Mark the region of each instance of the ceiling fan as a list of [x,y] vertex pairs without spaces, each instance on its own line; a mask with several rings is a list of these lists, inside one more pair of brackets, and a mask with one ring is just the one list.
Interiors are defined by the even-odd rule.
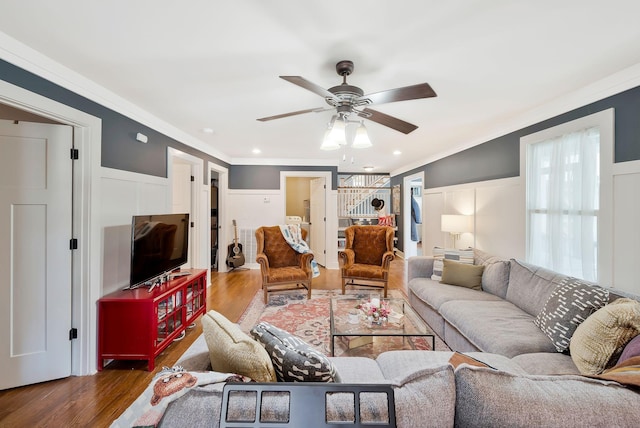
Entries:
[[336,73],[344,78],[342,84],[326,89],[300,76],[280,76],[282,79],[322,96],[331,107],[323,107],[307,109],[256,119],[260,121],[267,121],[312,112],[320,112],[335,109],[340,118],[346,121],[350,114],[354,114],[362,118],[373,121],[401,132],[407,134],[418,128],[417,126],[381,112],[367,108],[363,106],[424,98],[436,97],[437,95],[430,85],[425,83],[367,94],[361,88],[347,84],[346,78],[354,71],[353,61],[343,60],[336,64]]

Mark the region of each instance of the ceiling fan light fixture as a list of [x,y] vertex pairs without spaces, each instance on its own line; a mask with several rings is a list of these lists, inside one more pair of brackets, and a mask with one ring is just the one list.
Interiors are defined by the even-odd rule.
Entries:
[[327,129],[325,132],[323,140],[320,149],[323,150],[327,151],[338,150],[340,147],[339,143],[330,137],[331,133],[331,129]]
[[357,129],[352,146],[354,148],[368,148],[372,146],[372,144],[370,140],[365,126],[363,122],[361,122]]
[[346,137],[346,124],[342,118],[337,118],[333,123],[333,125],[329,133],[328,138],[334,141],[339,146],[347,144]]

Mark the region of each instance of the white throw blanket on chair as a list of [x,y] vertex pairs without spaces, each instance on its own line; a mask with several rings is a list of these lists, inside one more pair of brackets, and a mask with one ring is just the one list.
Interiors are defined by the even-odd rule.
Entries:
[[[284,225],[279,225],[282,234],[284,238],[291,247],[297,252],[301,254],[308,253],[312,253],[306,241],[302,238],[301,229],[299,225],[295,224],[286,224]],[[314,278],[319,276],[320,272],[316,261],[312,259],[311,261],[312,275]]]

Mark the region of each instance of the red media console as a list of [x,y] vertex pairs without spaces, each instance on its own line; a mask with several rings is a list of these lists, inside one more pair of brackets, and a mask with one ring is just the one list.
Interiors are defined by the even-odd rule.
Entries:
[[146,287],[118,291],[102,297],[98,302],[98,371],[103,369],[105,360],[148,360],[148,371],[153,371],[155,366],[155,357],[171,344],[195,319],[206,312],[206,270],[182,270],[190,274],[173,278],[161,285],[155,286],[151,291]]

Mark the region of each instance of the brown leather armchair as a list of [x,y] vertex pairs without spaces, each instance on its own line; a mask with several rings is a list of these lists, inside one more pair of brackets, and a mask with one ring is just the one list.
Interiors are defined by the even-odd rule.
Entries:
[[[260,266],[262,278],[262,286],[264,293],[264,302],[268,303],[268,292],[304,288],[308,289],[308,298],[311,298],[311,290],[312,274],[311,262],[314,257],[312,253],[299,254],[287,242],[283,236],[279,226],[263,227],[256,229],[257,252],[256,261]],[[281,285],[296,284],[295,287],[282,288]],[[306,230],[301,230],[303,239],[306,239]]]
[[[342,294],[345,293],[346,284],[355,285],[372,286],[384,289],[384,297],[387,298],[387,286],[390,263],[394,258],[394,231],[392,227],[384,226],[355,226],[345,228],[345,249],[338,252],[342,279]],[[354,283],[354,280],[370,282],[381,282],[383,285]]]

